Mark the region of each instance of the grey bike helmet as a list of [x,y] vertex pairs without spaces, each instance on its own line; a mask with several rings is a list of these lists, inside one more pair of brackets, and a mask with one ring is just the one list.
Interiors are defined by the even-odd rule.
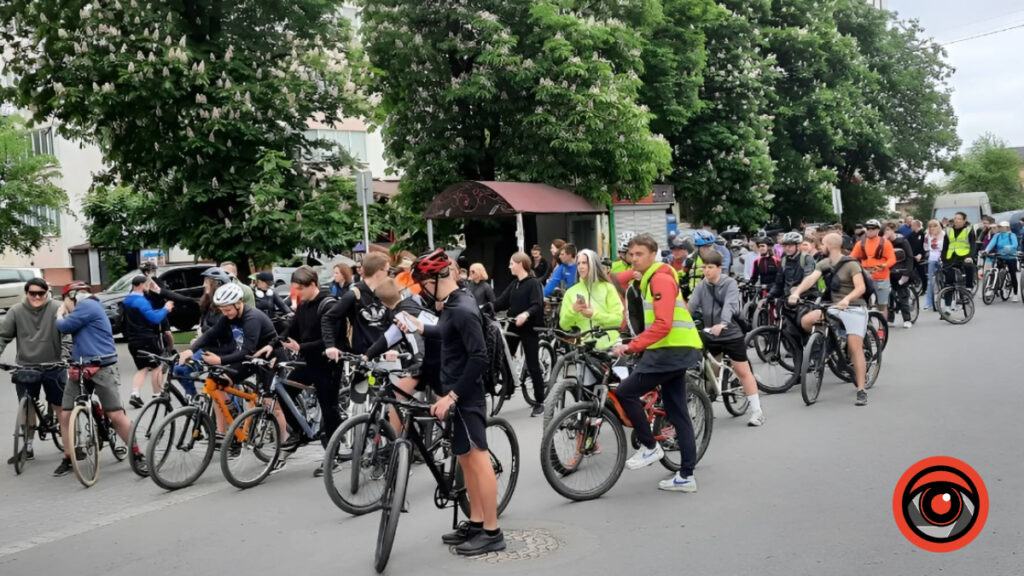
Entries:
[[223,284],[228,284],[232,282],[233,276],[223,268],[219,267],[210,267],[203,272],[202,276],[221,282]]
[[243,298],[243,291],[241,287],[233,283],[228,283],[218,288],[214,293],[213,302],[214,306],[228,306],[240,302]]
[[788,232],[783,236],[782,245],[797,245],[803,242],[803,237],[800,233],[796,232]]

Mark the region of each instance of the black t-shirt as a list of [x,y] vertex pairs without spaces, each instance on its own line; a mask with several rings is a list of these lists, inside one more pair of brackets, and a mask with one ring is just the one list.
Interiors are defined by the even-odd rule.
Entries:
[[472,296],[465,291],[460,289],[450,294],[444,302],[444,307],[437,325],[424,327],[425,338],[441,337],[441,385],[445,392],[454,391],[459,398],[459,405],[484,404],[485,400],[482,378],[483,372],[488,366],[488,360],[480,313]]
[[[352,286],[324,316],[321,321],[325,348],[347,349],[354,353],[362,354],[378,339],[382,336],[390,324],[390,315],[387,309],[365,283],[359,282]],[[352,325],[352,341],[350,347],[345,337],[348,325]]]
[[205,349],[209,346],[218,344],[230,339],[234,339],[238,345],[236,350],[221,355],[221,361],[224,365],[237,363],[252,355],[261,348],[278,341],[278,336],[270,319],[263,312],[246,306],[241,314],[230,320],[225,316],[221,315],[211,329],[203,333],[189,348],[194,352],[200,349]]

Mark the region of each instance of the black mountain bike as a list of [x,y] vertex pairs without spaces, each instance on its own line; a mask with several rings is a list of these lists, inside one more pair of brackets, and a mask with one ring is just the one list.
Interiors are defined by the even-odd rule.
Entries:
[[[26,390],[19,403],[14,433],[13,462],[16,474],[21,474],[27,460],[27,441],[36,433],[42,443],[50,437],[58,451],[63,452],[63,443],[58,419],[51,404],[42,402]],[[14,365],[0,364],[0,369],[11,372],[11,382],[25,386],[41,383],[43,373],[66,368],[64,363],[49,363],[30,365]]]
[[[815,308],[822,311],[823,320],[816,324],[805,346],[801,368],[801,394],[806,405],[810,406],[818,400],[826,366],[839,378],[848,382],[854,383],[854,369],[847,352],[847,340],[844,334],[845,330],[842,321],[829,313],[831,306],[818,304]],[[864,339],[864,353],[866,365],[865,389],[871,388],[877,379],[882,364],[882,347],[880,339],[872,326],[868,325]]]
[[149,466],[140,466],[140,460],[136,456],[134,448],[138,448],[138,454],[145,454],[146,449],[153,434],[161,422],[172,412],[189,404],[189,400],[183,391],[176,386],[173,381],[190,380],[201,383],[204,379],[200,377],[178,377],[173,374],[173,367],[177,364],[178,354],[166,358],[149,352],[141,351],[142,355],[146,356],[160,363],[160,369],[164,375],[164,385],[159,395],[147,402],[133,422],[130,430],[128,460],[133,472],[142,477],[149,477]]
[[[941,269],[935,275],[935,307],[942,319],[952,324],[965,324],[972,319],[975,311],[974,298],[974,293],[966,287],[965,272],[962,263],[943,264]],[[951,275],[954,280],[950,283],[946,278],[947,274]],[[973,286],[978,287],[979,282],[975,282]]]

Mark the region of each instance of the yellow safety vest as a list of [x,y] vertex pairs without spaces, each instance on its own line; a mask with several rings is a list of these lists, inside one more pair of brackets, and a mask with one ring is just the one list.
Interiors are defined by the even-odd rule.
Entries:
[[611,274],[616,274],[627,271],[631,269],[631,265],[620,259],[612,263],[611,270]]
[[[700,335],[684,302],[680,291],[677,288],[676,293],[672,327],[668,335],[646,348],[649,349],[676,347],[687,347],[697,349],[702,349],[702,341]],[[640,287],[643,300],[645,330],[650,329],[655,320],[654,301],[653,295],[649,289],[650,280],[653,275],[665,263],[655,263],[646,271],[641,280]]]
[[699,283],[703,280],[704,275],[703,268],[704,263],[699,255],[697,255],[694,260],[693,266],[686,272],[690,278],[689,283],[690,294],[694,291]]
[[951,226],[947,232],[947,236],[949,241],[946,256],[947,259],[952,258],[954,255],[962,258],[969,256],[971,247],[969,241],[969,237],[970,231],[966,225],[960,232],[960,237],[957,237],[957,232]]

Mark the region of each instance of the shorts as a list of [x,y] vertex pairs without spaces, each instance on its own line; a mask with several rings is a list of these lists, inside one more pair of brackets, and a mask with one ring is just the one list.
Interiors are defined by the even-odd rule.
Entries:
[[712,355],[717,356],[724,354],[731,360],[737,362],[747,362],[748,360],[746,343],[744,338],[737,338],[721,341],[708,338],[704,342],[706,350]]
[[[98,396],[101,406],[106,413],[123,410],[120,395],[120,377],[119,370],[116,364],[111,364],[100,368],[93,377],[94,393]],[[62,407],[65,411],[74,408],[76,399],[83,394],[77,380],[69,380],[64,390]]]
[[[129,343],[128,349],[137,370],[141,370],[149,368],[159,368],[159,362],[139,353],[142,352],[147,352],[158,355],[163,355],[163,350],[158,340],[154,340],[146,343]],[[159,339],[162,341],[162,334]]]
[[[12,380],[15,384],[17,396],[19,400],[27,393],[36,399],[40,398],[41,387],[44,392],[47,402],[52,405],[61,405],[67,380],[67,370],[62,368],[41,372],[38,380],[32,383],[23,383],[19,381],[26,378],[20,378],[17,371],[12,374]],[[33,380],[37,380],[34,376],[29,378]]]
[[479,404],[463,405],[456,403],[452,418],[452,448],[455,455],[460,456],[470,453],[471,448],[487,451],[486,426],[486,404]]
[[874,280],[876,294],[875,295],[875,302],[879,305],[887,306],[890,300],[890,296],[892,291],[891,279],[885,279],[883,280]]
[[851,306],[844,310],[840,310],[835,308],[831,308],[827,311],[831,316],[836,317],[842,322],[848,336],[858,336],[862,338],[865,337],[868,320],[868,313],[867,308],[858,306]]

